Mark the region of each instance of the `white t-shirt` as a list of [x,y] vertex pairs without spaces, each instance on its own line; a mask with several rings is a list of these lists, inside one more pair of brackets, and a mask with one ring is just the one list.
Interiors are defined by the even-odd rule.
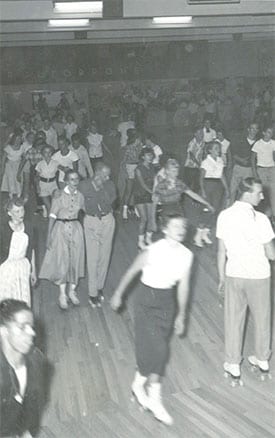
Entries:
[[128,138],[127,134],[127,130],[130,129],[134,129],[135,127],[135,122],[133,121],[120,122],[117,128],[118,132],[120,132],[121,136],[120,142],[121,146],[122,147],[126,146],[127,142],[127,138]]
[[103,156],[102,143],[103,137],[102,135],[97,133],[93,134],[94,133],[89,133],[89,134],[87,137],[87,138],[89,145],[89,156],[92,158],[99,158]]
[[148,258],[146,266],[143,269],[141,279],[142,283],[150,287],[162,289],[171,288],[186,275],[188,275],[193,261],[193,253],[183,245],[176,242],[172,247],[166,239],[161,239],[148,247]]
[[257,165],[261,167],[273,167],[275,166],[275,162],[273,156],[274,151],[275,153],[275,141],[271,139],[269,142],[265,142],[262,138],[256,142],[252,148],[252,151],[256,153],[257,155]]
[[51,145],[53,148],[57,150],[58,148],[58,143],[57,134],[54,128],[52,127],[51,127],[47,130],[43,129],[43,131],[46,135],[46,140],[47,144]]
[[224,163],[221,157],[217,157],[217,160],[214,159],[208,154],[206,159],[202,161],[201,166],[201,168],[205,170],[206,173],[204,178],[212,178],[221,179],[223,173]]
[[78,126],[75,122],[71,122],[73,123],[66,123],[64,127],[65,132],[68,140],[71,140],[71,136],[77,132]]
[[52,178],[55,176],[58,169],[58,167],[59,163],[56,161],[52,159],[51,159],[48,164],[43,158],[36,166],[35,169],[39,175],[40,176],[44,178]]
[[[73,162],[77,162],[79,159],[76,153],[70,150],[68,154],[66,155],[62,155],[60,151],[58,151],[53,155],[52,159],[58,163],[58,164],[68,168],[73,169]],[[65,173],[61,170],[59,170],[59,181],[61,182],[65,181],[64,180]]]
[[275,236],[268,218],[262,213],[254,210],[250,204],[242,201],[236,201],[232,206],[222,211],[218,216],[217,225],[216,236],[224,242],[226,249],[227,256],[226,271],[226,276],[250,279],[264,279],[270,277],[270,266],[269,261],[265,254],[264,244],[271,242]]

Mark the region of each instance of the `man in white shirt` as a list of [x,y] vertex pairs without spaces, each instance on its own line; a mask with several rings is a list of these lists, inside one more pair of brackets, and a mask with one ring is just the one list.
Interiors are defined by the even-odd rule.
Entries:
[[252,154],[251,158],[252,162],[252,168],[253,174],[255,178],[259,178],[262,182],[263,186],[267,193],[268,201],[270,202],[272,218],[273,225],[275,226],[275,140],[272,139],[273,133],[272,127],[267,127],[263,132],[263,137],[254,144],[252,148]]
[[80,142],[80,138],[79,134],[76,133],[72,135],[71,140],[71,145],[69,146],[70,150],[74,152],[78,156],[79,160],[78,165],[78,172],[81,178],[84,179],[88,177],[92,178],[94,173],[91,165],[88,153],[86,149]]
[[97,162],[103,159],[103,143],[102,145],[103,136],[97,132],[97,126],[95,121],[92,121],[91,124],[88,134],[87,139],[87,144],[90,158],[92,166],[94,167]]
[[220,213],[217,221],[218,255],[219,293],[225,292],[225,306],[224,310],[225,326],[225,357],[224,370],[235,379],[240,380],[240,365],[242,358],[243,337],[247,306],[249,306],[255,324],[255,355],[248,357],[250,364],[257,366],[263,372],[268,372],[269,366],[271,332],[270,331],[271,306],[270,299],[270,278],[271,272],[269,260],[275,260],[274,232],[268,219],[263,213],[253,210],[263,199],[262,185],[260,181],[248,176],[241,182],[238,188],[238,200],[230,207]]
[[125,147],[127,143],[127,137],[128,139],[127,133],[128,129],[135,129],[135,121],[134,123],[132,114],[129,114],[125,121],[120,122],[118,125],[117,130],[120,134],[121,136],[120,141],[121,147]]
[[211,128],[211,122],[209,119],[205,119],[204,123],[203,134],[204,132],[204,137],[203,139],[205,143],[208,143],[212,141],[216,138],[216,132],[215,130]]
[[50,119],[48,118],[44,118],[43,123],[43,127],[42,131],[46,134],[46,143],[50,145],[56,150],[58,149],[58,139],[57,134],[55,130],[51,125]]

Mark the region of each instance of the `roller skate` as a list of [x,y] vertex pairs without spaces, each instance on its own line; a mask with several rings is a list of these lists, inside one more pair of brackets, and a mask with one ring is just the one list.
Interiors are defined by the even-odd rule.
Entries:
[[262,381],[264,381],[268,379],[272,380],[272,376],[270,373],[269,368],[269,364],[267,360],[262,361],[257,359],[254,355],[248,357],[248,361],[250,365],[251,372],[255,373],[260,379]]
[[159,383],[153,383],[148,387],[148,391],[149,401],[148,408],[153,414],[156,419],[164,424],[168,426],[172,425],[174,422],[173,418],[170,415],[167,411],[162,402],[161,391],[161,384]]
[[224,377],[228,379],[229,377],[230,381],[230,385],[233,387],[239,386],[243,386],[243,381],[241,380],[240,365],[238,364],[232,364],[225,362],[223,366],[224,368]]
[[140,407],[140,410],[146,410],[148,409],[149,399],[144,386],[147,380],[147,376],[142,376],[137,370],[135,377],[131,387],[131,391],[132,395],[131,400],[133,402],[137,401]]

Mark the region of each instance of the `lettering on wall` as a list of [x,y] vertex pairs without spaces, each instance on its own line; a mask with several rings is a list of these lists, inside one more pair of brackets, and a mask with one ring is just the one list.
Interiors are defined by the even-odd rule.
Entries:
[[138,44],[84,45],[40,47],[5,47],[0,48],[1,62],[0,72],[2,85],[29,83],[81,82],[86,82],[130,80],[140,80],[199,77],[208,77],[208,45],[206,41],[192,42],[193,51],[189,52],[185,50],[186,42],[169,42]]

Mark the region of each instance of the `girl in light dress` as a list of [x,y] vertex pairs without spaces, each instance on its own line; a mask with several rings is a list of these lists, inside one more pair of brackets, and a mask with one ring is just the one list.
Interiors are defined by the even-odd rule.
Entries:
[[32,224],[27,220],[24,221],[24,200],[13,197],[8,203],[6,208],[8,220],[3,219],[1,225],[0,244],[1,248],[0,261],[0,301],[7,298],[11,298],[25,301],[30,307],[31,303],[30,281],[33,286],[36,282],[35,255],[33,247],[34,235]]
[[20,197],[22,189],[22,183],[17,180],[17,174],[20,162],[23,155],[25,151],[22,142],[22,136],[20,132],[18,132],[13,134],[10,138],[9,143],[4,149],[2,160],[2,168],[1,174],[3,175],[1,189],[2,192],[8,192],[11,199],[14,196]]

